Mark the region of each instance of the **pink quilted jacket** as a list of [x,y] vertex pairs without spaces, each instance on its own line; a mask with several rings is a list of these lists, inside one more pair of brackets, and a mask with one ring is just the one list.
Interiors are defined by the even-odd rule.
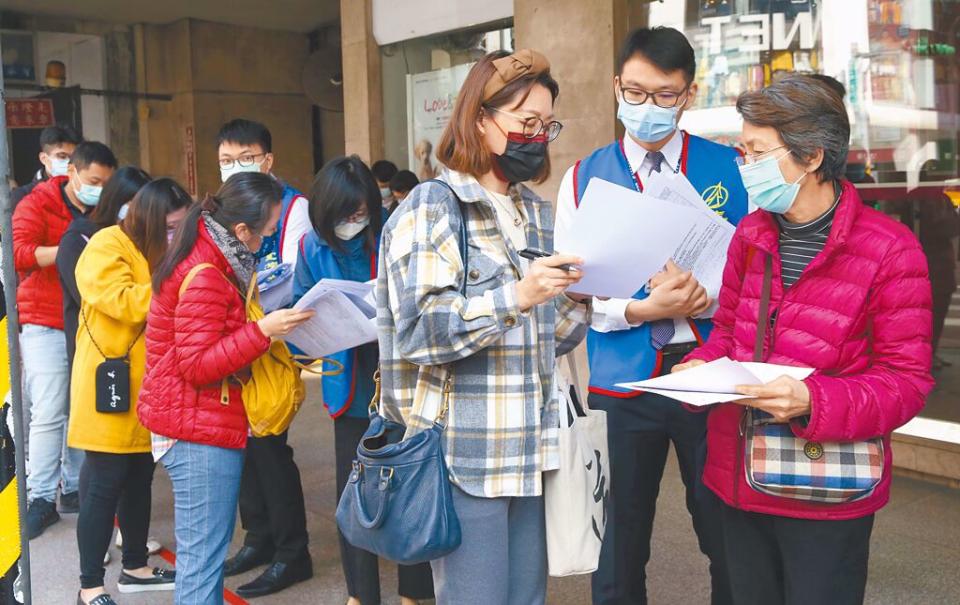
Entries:
[[[799,518],[833,520],[852,519],[872,514],[889,500],[892,461],[889,434],[919,413],[931,388],[931,293],[926,261],[918,241],[903,225],[864,205],[852,184],[845,182],[827,245],[786,293],[782,287],[777,227],[774,218],[764,210],[755,212],[740,222],[730,247],[713,331],[708,341],[687,358],[710,361],[724,356],[743,361],[752,361],[765,256],[772,253],[774,266],[770,313],[777,313],[776,326],[766,334],[765,357],[766,362],[816,368],[816,372],[805,381],[811,395],[811,413],[807,424],[795,421],[792,426],[796,436],[817,441],[863,440],[883,435],[885,456],[883,478],[871,495],[858,501],[840,504],[812,503],[763,494],[752,489],[746,481],[743,465],[744,440],[739,431],[743,407],[734,403],[718,404],[708,412],[708,455],[703,481],[727,504],[743,510]],[[872,330],[872,347],[866,336]]]

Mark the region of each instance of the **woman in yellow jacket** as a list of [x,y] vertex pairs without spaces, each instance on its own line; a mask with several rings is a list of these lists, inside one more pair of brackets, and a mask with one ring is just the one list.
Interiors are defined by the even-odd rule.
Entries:
[[151,272],[164,255],[169,241],[193,200],[173,179],[157,179],[144,186],[132,200],[125,218],[117,225],[95,233],[78,261],[75,274],[78,290],[82,298],[71,384],[71,411],[68,434],[68,445],[86,451],[80,479],[80,509],[77,530],[81,572],[78,605],[115,605],[104,587],[103,561],[112,535],[115,512],[123,535],[123,567],[117,587],[121,593],[174,589],[174,571],[147,567],[147,539],[150,516],[152,479],[155,463],[151,455],[151,433],[138,422],[136,403],[145,368],[144,330],[151,297]]

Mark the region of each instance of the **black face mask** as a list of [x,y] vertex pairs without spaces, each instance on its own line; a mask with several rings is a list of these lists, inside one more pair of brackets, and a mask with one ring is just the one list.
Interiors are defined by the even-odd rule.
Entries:
[[542,134],[532,138],[526,138],[523,134],[511,132],[507,136],[507,145],[503,154],[494,156],[496,173],[509,183],[518,183],[527,181],[540,174],[547,157],[547,135]]

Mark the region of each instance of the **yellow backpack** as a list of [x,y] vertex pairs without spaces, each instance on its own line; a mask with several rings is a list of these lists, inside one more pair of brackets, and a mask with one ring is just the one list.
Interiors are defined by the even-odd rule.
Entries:
[[[300,375],[300,369],[322,374],[297,362],[284,341],[272,340],[269,350],[250,365],[251,376],[245,383],[235,376],[224,377],[221,388],[221,404],[229,405],[229,382],[231,378],[242,385],[242,399],[252,434],[257,437],[281,434],[287,430],[305,399],[305,388]],[[245,298],[245,308],[248,321],[259,321],[265,314],[260,304],[256,276],[253,276]],[[203,269],[212,268],[221,273],[226,281],[232,283],[216,266],[209,263],[202,263],[193,267],[186,276],[179,290],[181,296],[192,279]],[[343,370],[338,370],[331,373],[338,373]]]

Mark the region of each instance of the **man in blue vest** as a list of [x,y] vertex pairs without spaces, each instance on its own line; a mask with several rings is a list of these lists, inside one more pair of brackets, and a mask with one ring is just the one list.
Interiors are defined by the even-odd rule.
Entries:
[[[594,314],[588,338],[590,407],[607,411],[611,477],[608,523],[598,569],[593,578],[593,603],[600,605],[646,604],[646,566],[650,556],[650,542],[659,487],[671,441],[674,445],[686,494],[686,501],[702,551],[710,558],[713,604],[731,602],[725,569],[715,501],[700,481],[705,454],[706,414],[689,413],[678,402],[653,394],[627,391],[614,385],[665,374],[708,335],[711,325],[710,319],[696,319],[709,308],[716,292],[707,293],[691,274],[671,263],[631,299],[594,300]],[[710,208],[735,225],[747,212],[747,199],[735,161],[737,151],[679,130],[677,124],[682,113],[693,105],[697,93],[695,52],[683,34],[672,28],[639,29],[630,33],[623,46],[614,85],[619,117],[627,136],[593,152],[566,173],[559,192],[556,233],[557,249],[561,251],[588,181],[594,177],[642,191],[644,179],[655,172],[670,171],[684,174]]]
[[[242,548],[226,562],[224,572],[226,576],[238,575],[261,565],[270,564],[259,577],[236,590],[239,596],[247,598],[275,593],[295,583],[312,577],[312,562],[309,554],[304,501],[300,475],[285,433],[280,435],[248,439],[239,498],[239,507],[242,526],[247,531]],[[262,124],[244,119],[235,119],[224,125],[217,136],[218,157],[222,181],[226,182],[232,175],[243,172],[260,172],[271,175],[275,162],[270,131]],[[281,214],[276,233],[264,239],[258,254],[258,272],[270,270],[282,263],[293,265],[297,262],[300,239],[311,229],[307,198],[285,182]]]

